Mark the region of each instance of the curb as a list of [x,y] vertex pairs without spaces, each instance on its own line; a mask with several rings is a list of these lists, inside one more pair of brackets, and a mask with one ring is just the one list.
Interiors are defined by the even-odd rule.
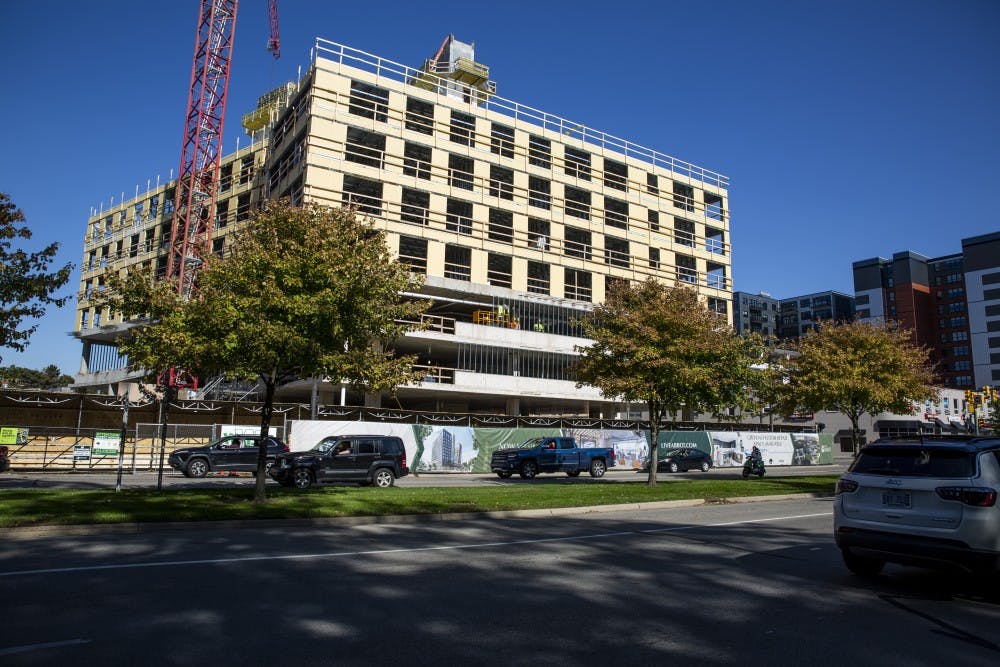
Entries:
[[812,498],[832,498],[828,493],[800,493],[765,496],[753,496],[729,498],[710,498],[574,507],[494,511],[315,518],[287,519],[246,519],[191,522],[120,523],[108,524],[52,525],[2,528],[0,532],[5,538],[22,539],[57,536],[83,536],[167,532],[185,530],[221,530],[246,528],[331,527],[397,523],[411,524],[466,520],[552,517],[573,515],[668,509],[712,505],[740,504]]

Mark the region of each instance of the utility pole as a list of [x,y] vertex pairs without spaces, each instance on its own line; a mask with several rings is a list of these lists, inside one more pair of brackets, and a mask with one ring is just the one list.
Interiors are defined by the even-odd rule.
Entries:
[[121,427],[117,468],[116,493],[121,491],[124,451],[126,439],[128,422],[128,416],[130,403],[127,392],[122,396],[123,412],[122,423]]

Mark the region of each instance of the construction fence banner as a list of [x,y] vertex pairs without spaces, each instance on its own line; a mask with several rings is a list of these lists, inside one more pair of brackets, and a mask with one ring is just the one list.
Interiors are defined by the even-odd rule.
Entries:
[[[409,467],[416,472],[450,472],[489,473],[492,454],[497,449],[517,446],[531,438],[549,436],[573,436],[581,447],[606,447],[615,449],[617,469],[641,469],[649,459],[650,432],[643,430],[616,430],[537,427],[476,427],[452,425],[400,424],[351,421],[291,420],[289,424],[288,445],[292,451],[309,450],[326,437],[348,435],[384,435],[400,437],[405,445]],[[833,435],[802,433],[660,431],[658,439],[660,456],[673,449],[696,448],[710,454],[718,466],[740,466],[756,443],[766,458],[772,465],[813,465],[833,463]]]
[[28,435],[28,429],[19,427],[0,427],[0,445],[20,445],[27,441]]
[[[255,436],[259,435],[261,429],[259,425],[248,425],[222,424],[218,426],[218,437],[219,439],[231,436]],[[271,437],[278,437],[278,429],[274,426],[270,426],[268,432]]]
[[93,436],[92,452],[94,456],[99,457],[109,456],[118,457],[121,438],[120,432],[105,432],[99,431]]

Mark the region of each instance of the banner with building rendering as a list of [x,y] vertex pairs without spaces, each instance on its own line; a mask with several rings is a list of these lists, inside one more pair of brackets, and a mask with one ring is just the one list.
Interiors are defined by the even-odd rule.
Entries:
[[[649,458],[649,431],[632,430],[476,427],[451,425],[393,424],[378,422],[294,420],[290,423],[288,443],[293,452],[309,449],[326,437],[341,435],[389,435],[401,437],[406,447],[408,465],[417,472],[448,472],[489,473],[492,453],[498,448],[515,447],[532,438],[544,436],[573,436],[582,447],[610,447],[616,452],[616,469],[642,469]],[[710,453],[717,467],[741,466],[754,445],[761,449],[765,460],[772,465],[813,465],[833,462],[833,436],[808,433],[661,431],[658,438],[660,456],[671,449],[694,448]]]

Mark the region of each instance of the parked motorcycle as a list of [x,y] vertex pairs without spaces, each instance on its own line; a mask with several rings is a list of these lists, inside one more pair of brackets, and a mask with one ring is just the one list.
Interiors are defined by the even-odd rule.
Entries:
[[743,465],[742,476],[745,479],[752,475],[756,475],[760,478],[764,477],[766,470],[762,459],[752,458],[748,458]]

